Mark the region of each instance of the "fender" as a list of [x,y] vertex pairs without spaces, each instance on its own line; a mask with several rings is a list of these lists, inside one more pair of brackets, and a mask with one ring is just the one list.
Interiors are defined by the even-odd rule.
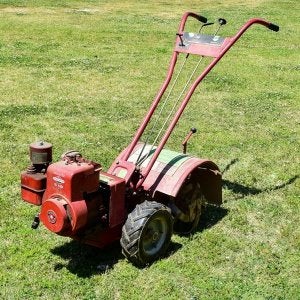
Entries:
[[[216,205],[222,205],[222,177],[218,167],[215,163],[207,159],[201,159],[166,149],[163,149],[158,157],[149,174],[142,185],[145,191],[147,191],[153,199],[159,193],[161,193],[172,197],[176,197],[185,180],[191,176],[195,176],[199,183],[203,194],[207,202]],[[139,143],[135,148],[127,161],[134,163],[139,155],[143,144]],[[146,167],[151,158],[151,154],[142,164],[142,168]],[[146,154],[151,147],[151,146],[147,145],[144,150]]]

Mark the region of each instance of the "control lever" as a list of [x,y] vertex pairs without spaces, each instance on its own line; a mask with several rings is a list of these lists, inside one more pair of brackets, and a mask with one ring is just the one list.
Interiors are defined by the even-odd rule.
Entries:
[[190,131],[183,142],[182,143],[183,150],[183,154],[186,154],[187,147],[187,143],[188,141],[195,132],[196,134],[197,129],[195,128],[191,128]]

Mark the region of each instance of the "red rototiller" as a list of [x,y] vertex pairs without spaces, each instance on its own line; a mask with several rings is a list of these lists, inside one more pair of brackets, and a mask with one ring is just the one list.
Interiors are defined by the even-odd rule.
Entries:
[[[209,24],[206,18],[189,11],[183,15],[176,38],[174,49],[166,79],[131,142],[114,161],[107,172],[102,171],[100,164],[84,158],[78,151],[71,151],[63,154],[61,161],[52,163],[52,145],[45,142],[35,142],[30,145],[30,153],[31,165],[21,175],[21,191],[22,199],[32,204],[41,206],[40,212],[34,219],[32,227],[36,228],[40,221],[51,231],[57,234],[70,237],[81,242],[99,247],[103,247],[119,239],[125,256],[136,265],[141,266],[149,264],[164,254],[168,247],[173,231],[186,234],[191,232],[198,224],[202,206],[206,203],[217,205],[222,204],[221,174],[217,165],[210,160],[193,157],[186,154],[186,147],[188,140],[195,131],[193,128],[183,142],[183,154],[169,150],[164,147],[197,86],[232,46],[251,25],[259,24],[277,32],[280,27],[262,19],[249,19],[233,37],[220,37],[217,32],[227,21],[219,18],[216,33],[210,36],[202,33]],[[197,63],[182,91],[168,109],[165,121],[158,125],[177,80],[190,55],[200,56]],[[196,33],[183,31],[188,17],[200,22],[200,30]],[[199,65],[206,57],[210,58],[204,70],[196,79],[192,79]],[[176,76],[172,79],[178,56],[183,56],[183,62]],[[157,131],[156,138],[151,136]]]

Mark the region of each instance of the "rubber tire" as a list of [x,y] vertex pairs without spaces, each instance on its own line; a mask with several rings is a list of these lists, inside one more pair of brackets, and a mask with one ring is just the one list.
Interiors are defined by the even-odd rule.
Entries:
[[[171,237],[173,233],[173,218],[169,208],[162,204],[154,201],[146,201],[135,206],[135,209],[130,213],[122,229],[122,236],[120,241],[123,253],[126,258],[135,265],[139,267],[143,267],[150,264],[163,255],[164,255],[170,243]],[[153,228],[160,228],[162,231],[153,231]]]

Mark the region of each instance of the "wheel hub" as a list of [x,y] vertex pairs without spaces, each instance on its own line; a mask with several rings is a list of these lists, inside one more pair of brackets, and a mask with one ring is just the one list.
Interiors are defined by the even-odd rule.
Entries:
[[159,235],[160,235],[158,231],[155,231],[152,236],[152,241],[154,242],[158,240],[159,239]]

